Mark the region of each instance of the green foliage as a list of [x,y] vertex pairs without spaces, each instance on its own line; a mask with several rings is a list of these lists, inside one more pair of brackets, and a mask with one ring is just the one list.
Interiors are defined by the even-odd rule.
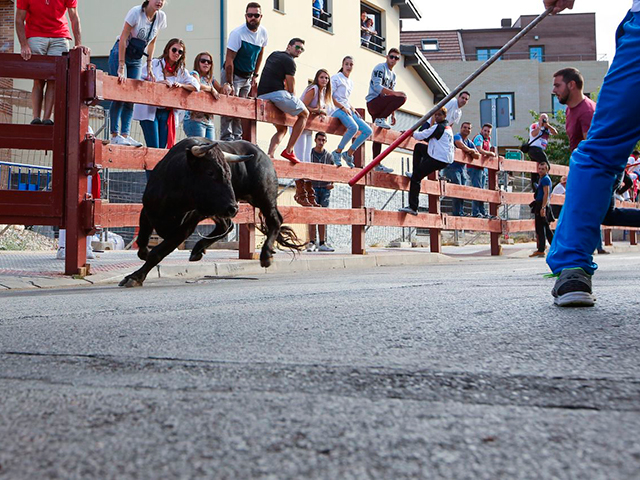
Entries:
[[[548,159],[552,163],[568,166],[571,154],[569,143],[569,139],[565,128],[566,118],[565,112],[561,110],[554,115],[549,114],[549,123],[557,130],[558,134],[550,136],[546,152]],[[529,111],[536,123],[539,118],[539,114],[534,111]],[[517,136],[518,140],[523,143],[529,141],[528,135],[524,137]]]

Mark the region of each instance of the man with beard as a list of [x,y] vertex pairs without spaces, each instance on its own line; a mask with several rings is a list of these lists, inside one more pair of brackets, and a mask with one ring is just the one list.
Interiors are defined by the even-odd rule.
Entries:
[[[231,31],[227,43],[227,53],[221,76],[224,94],[246,98],[256,82],[268,36],[266,29],[260,25],[262,17],[261,6],[256,2],[251,2],[247,4],[245,16],[246,23]],[[237,118],[221,117],[221,140],[225,141],[240,140],[242,136],[241,120]]]

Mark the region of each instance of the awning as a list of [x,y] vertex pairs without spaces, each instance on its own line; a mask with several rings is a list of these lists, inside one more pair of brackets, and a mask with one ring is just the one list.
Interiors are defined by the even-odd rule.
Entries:
[[445,83],[415,45],[401,45],[400,50],[405,60],[404,67],[413,67],[424,82],[434,94],[434,102],[437,102],[444,98],[450,92]]
[[391,0],[391,6],[398,6],[400,14],[400,19],[410,19],[421,20],[421,13],[418,8],[415,4],[413,0]]

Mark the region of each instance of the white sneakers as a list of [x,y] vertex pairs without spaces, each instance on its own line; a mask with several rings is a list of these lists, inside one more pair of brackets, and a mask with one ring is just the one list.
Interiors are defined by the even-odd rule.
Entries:
[[308,252],[312,252],[316,251],[321,252],[334,252],[335,250],[332,246],[326,243],[321,244],[317,246],[314,242],[309,242],[307,245],[306,251]]
[[394,169],[387,167],[381,164],[379,164],[374,167],[374,170],[383,173],[391,173],[395,170]]
[[377,118],[379,119],[375,119],[374,124],[376,126],[385,129],[391,129],[391,125],[383,118]]
[[[56,259],[63,260],[65,259],[65,247],[59,247],[56,254]],[[92,259],[96,259],[95,253],[91,249],[87,249],[86,252],[86,257],[88,260]]]
[[112,136],[112,137],[110,141],[111,144],[121,145],[125,145],[129,146],[140,147],[144,145],[141,143],[129,136],[125,137],[121,135]]

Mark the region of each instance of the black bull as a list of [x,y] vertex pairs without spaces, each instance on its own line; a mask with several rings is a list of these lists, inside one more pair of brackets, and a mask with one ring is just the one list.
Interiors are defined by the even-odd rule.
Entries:
[[[138,256],[146,263],[138,270],[120,281],[120,286],[133,287],[142,285],[149,271],[191,235],[199,223],[209,217],[215,221],[215,226],[211,232],[196,243],[188,260],[197,261],[201,259],[207,247],[228,234],[233,228],[232,218],[237,212],[237,200],[248,202],[261,212],[261,223],[257,228],[267,236],[260,253],[260,264],[265,268],[271,266],[275,243],[297,252],[303,247],[292,229],[282,225],[284,219],[277,208],[278,181],[274,166],[269,157],[258,147],[246,141],[214,142],[198,137],[190,137],[176,144],[157,165],[151,174],[144,193],[138,238]],[[150,251],[148,245],[150,236],[154,228],[163,241]],[[224,156],[233,157],[231,162],[225,160]],[[193,151],[203,155],[195,157]]]

